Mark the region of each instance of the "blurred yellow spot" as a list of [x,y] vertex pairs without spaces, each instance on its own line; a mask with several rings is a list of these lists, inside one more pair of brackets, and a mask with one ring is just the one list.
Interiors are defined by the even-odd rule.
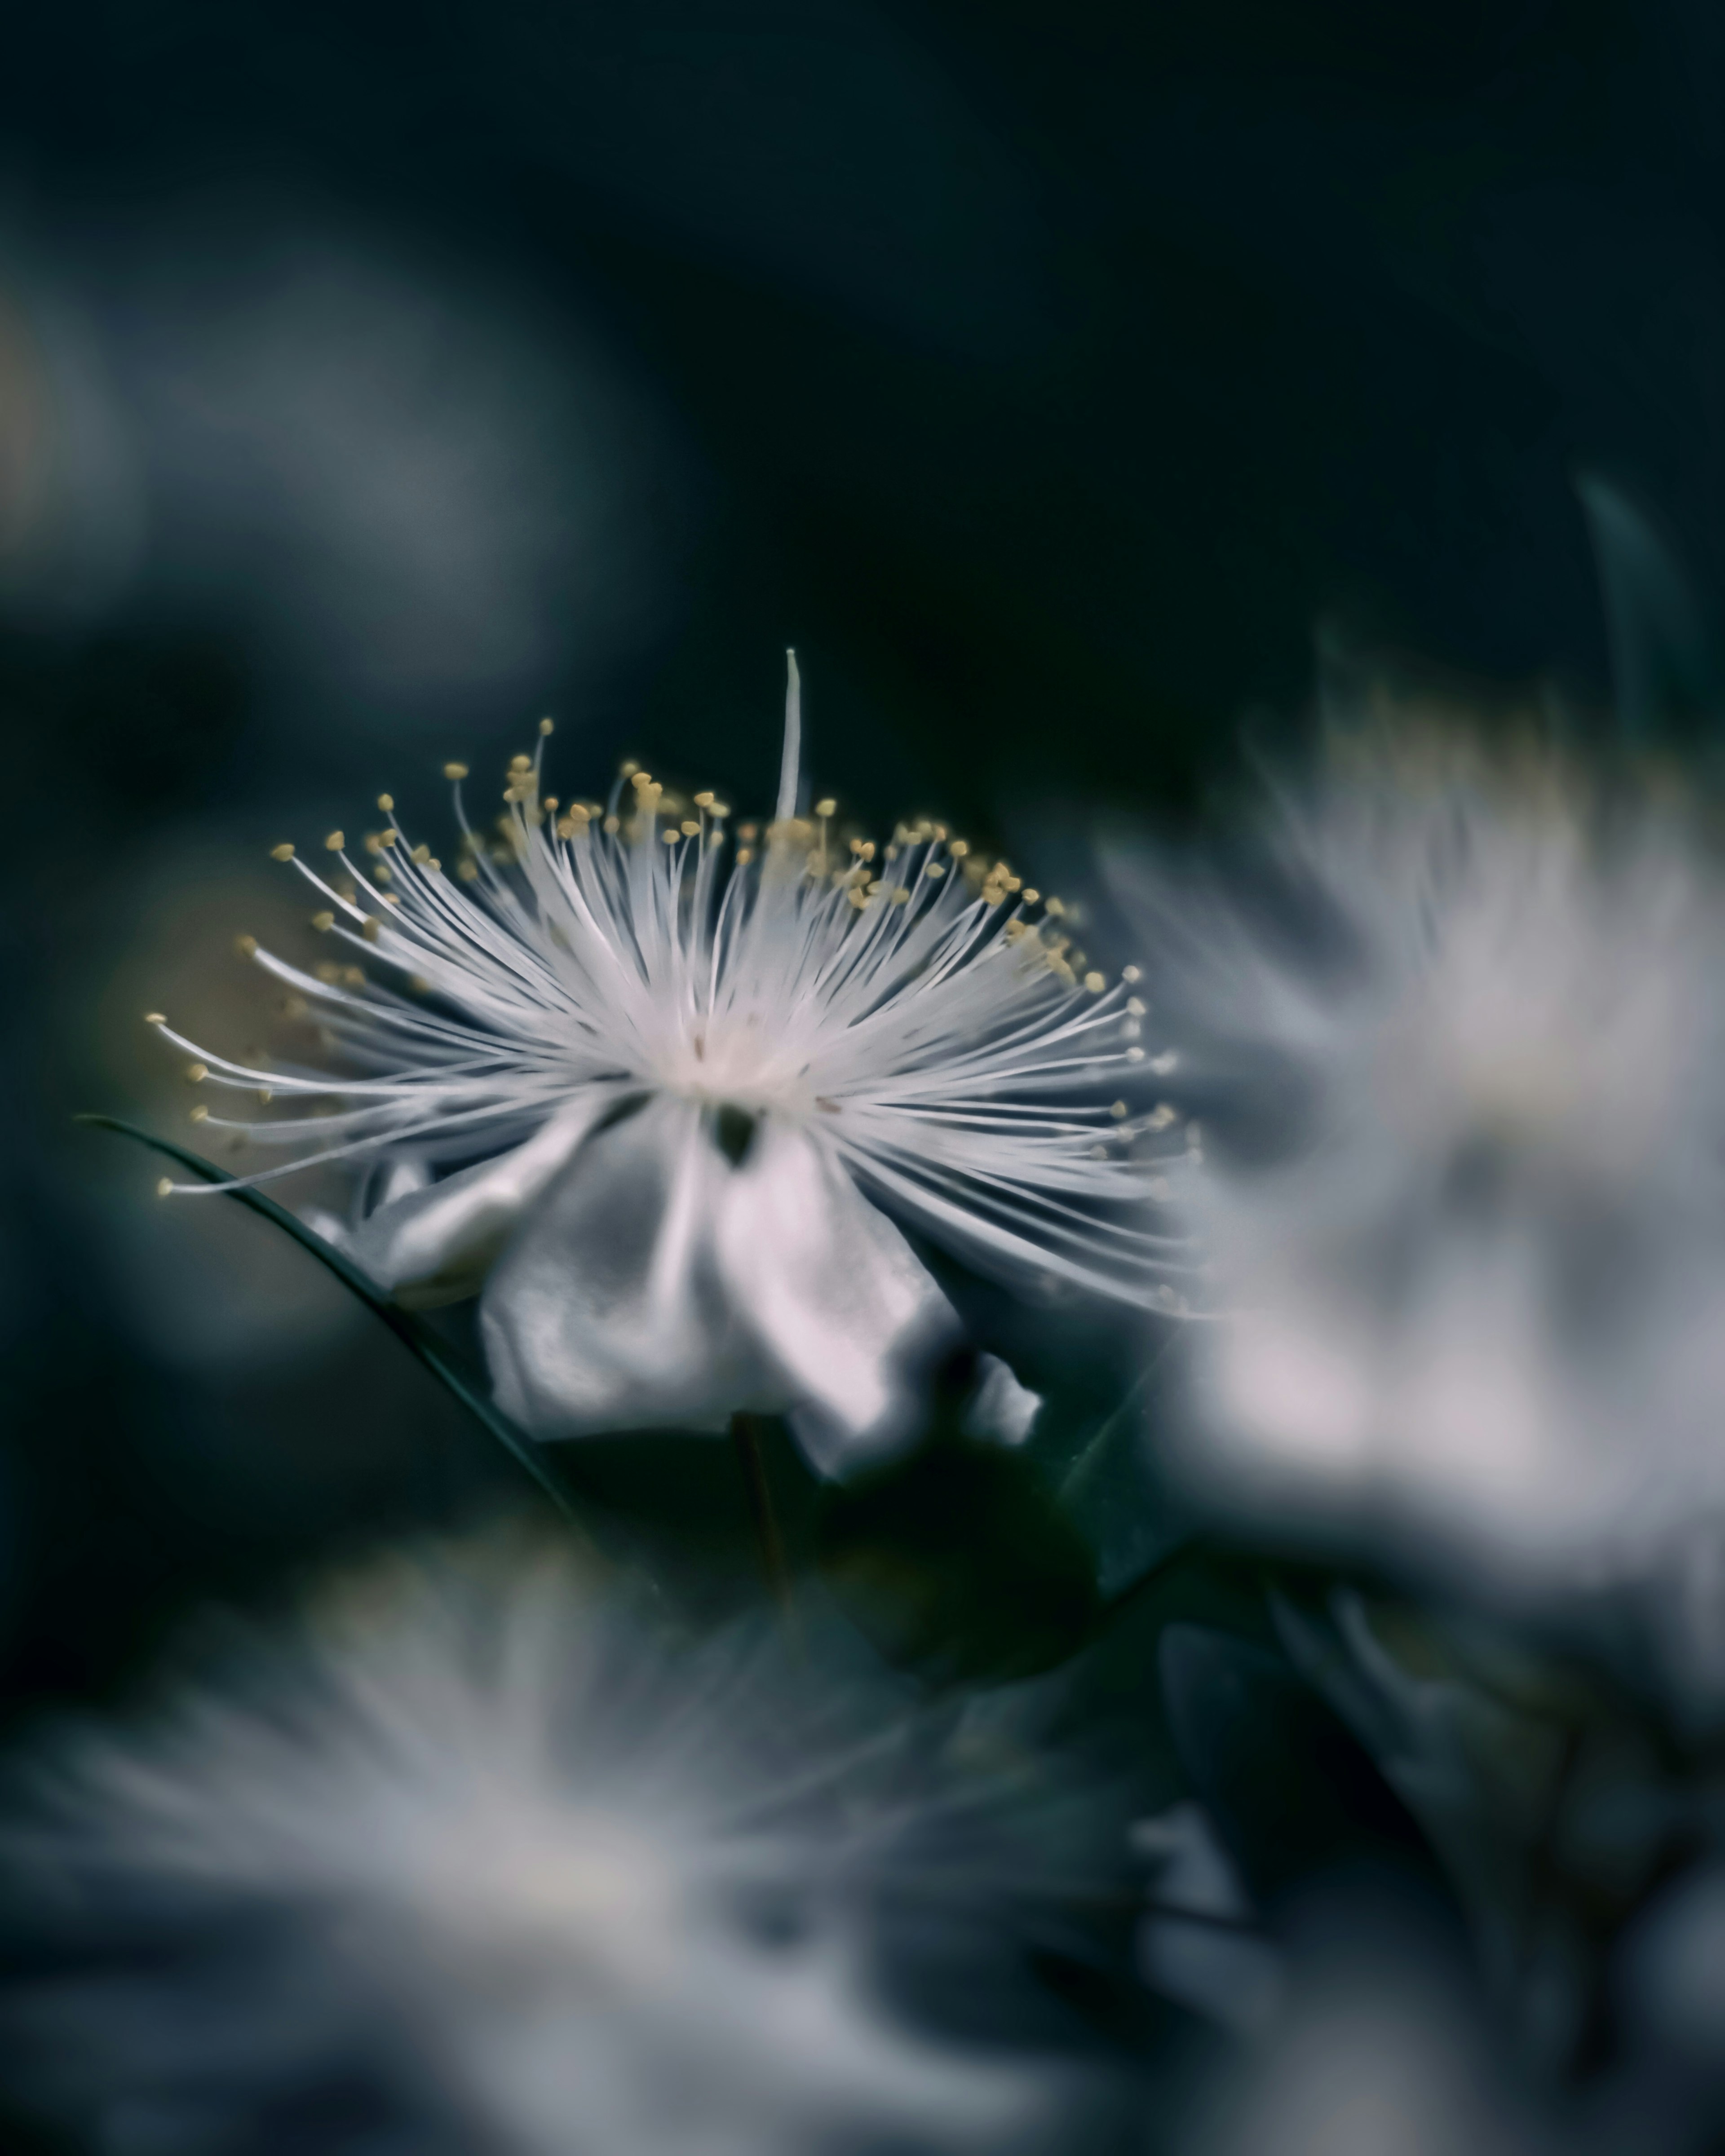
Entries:
[[294,858],[295,848],[291,843],[283,843],[271,849],[271,858],[280,862],[285,862]]
[[345,835],[341,830],[336,829],[328,834],[324,842],[326,850],[334,852],[341,851],[345,844]]
[[447,762],[443,768],[444,778],[452,782],[459,782],[469,776],[469,767],[458,762]]

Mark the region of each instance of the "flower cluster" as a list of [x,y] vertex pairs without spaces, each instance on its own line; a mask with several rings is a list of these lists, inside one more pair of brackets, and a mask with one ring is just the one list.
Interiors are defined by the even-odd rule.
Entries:
[[[247,943],[322,1060],[270,1062],[202,1047],[157,1014],[238,1176],[159,1140],[194,1178],[167,1193],[226,1190],[307,1244],[570,1516],[554,1531],[461,1525],[355,1564],[208,1643],[128,1721],[80,1717],[20,1746],[0,1800],[0,2092],[33,2124],[114,2156],[240,2149],[504,2156],[1699,2156],[1725,2133],[1725,863],[1700,788],[1526,728],[1378,708],[1339,717],[1262,808],[1179,854],[1141,835],[1103,846],[1132,963],[1111,975],[1068,907],[927,819],[880,843],[805,803],[794,660],[770,819],[633,766],[601,802],[548,792],[540,744],[449,864],[385,822],[355,845],[279,849],[341,955],[312,966]],[[345,1197],[285,1214],[258,1187],[321,1170]],[[393,1518],[443,1527],[452,1500],[392,1493]],[[210,1113],[207,1089],[259,1097],[249,1117]]]

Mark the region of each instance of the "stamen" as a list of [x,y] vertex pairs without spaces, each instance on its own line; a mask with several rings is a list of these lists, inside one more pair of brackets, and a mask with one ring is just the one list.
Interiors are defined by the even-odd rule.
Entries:
[[784,728],[780,781],[774,821],[783,825],[794,818],[798,786],[802,724],[800,677],[793,648],[786,649],[787,679]]

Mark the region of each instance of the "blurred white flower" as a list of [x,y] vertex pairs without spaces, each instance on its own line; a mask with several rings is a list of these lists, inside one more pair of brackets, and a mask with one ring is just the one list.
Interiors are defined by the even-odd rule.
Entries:
[[96,2128],[103,2147],[459,2148],[536,2156],[792,2156],[792,2151],[1015,2149],[1085,2099],[1078,2076],[1050,2059],[916,2032],[895,2004],[878,1904],[901,1892],[929,1937],[944,1912],[1002,1951],[1012,1897],[1057,1886],[1074,1847],[1055,1811],[1033,1841],[989,1836],[1034,1777],[939,1764],[926,1731],[850,1676],[792,1664],[771,1640],[746,1634],[674,1645],[554,1553],[503,1542],[398,1559],[313,1604],[295,1634],[240,1640],[220,1666],[130,1731],[75,1731],[35,1764],[0,1841],[13,1925],[39,1926],[56,1973],[8,1988],[0,2032],[11,2082],[38,2111]]
[[1463,1999],[1418,1953],[1386,1953],[1375,1941],[1343,1938],[1291,1986],[1291,2009],[1247,2060],[1230,2059],[1180,2145],[1193,2156],[1535,2156],[1558,2145],[1507,2087]]
[[632,1427],[721,1428],[734,1410],[788,1413],[816,1464],[829,1470],[909,1435],[918,1376],[957,1331],[952,1306],[877,1200],[968,1258],[1019,1280],[1065,1282],[1130,1300],[1151,1297],[1166,1244],[1142,1222],[1152,1180],[1132,1155],[1142,1129],[1115,1094],[1146,1065],[1137,998],[1089,970],[1038,895],[937,825],[901,826],[886,846],[832,835],[830,802],[796,815],[800,718],[793,661],[778,813],[764,833],[743,824],[732,851],[729,808],[706,792],[680,803],[638,769],[604,808],[542,797],[536,757],[511,767],[500,837],[472,832],[453,879],[393,821],[367,840],[373,889],[332,834],[342,875],[329,883],[300,865],[328,903],[318,922],[392,972],[388,987],[332,964],[314,977],[261,951],[258,961],[322,1011],[332,1038],[382,1076],[257,1070],[175,1040],[213,1082],[288,1097],[340,1094],[339,1112],[224,1127],[331,1159],[384,1154],[383,1199],[351,1238],[354,1259],[404,1303],[425,1306],[475,1294],[500,1403],[536,1435],[555,1439]]
[[1123,847],[1111,865],[1121,897],[1154,923],[1160,1024],[1182,1046],[1187,1111],[1203,1115],[1209,1168],[1193,1184],[1193,1224],[1211,1253],[1219,1323],[1195,1337],[1202,1403],[1187,1462],[1209,1488],[1271,1517],[1373,1530],[1513,1591],[1605,1587],[1656,1568],[1676,1531],[1725,1517],[1725,923],[1720,881],[1677,811],[1644,790],[1589,788],[1553,754],[1383,724],[1332,737],[1316,782],[1283,794],[1256,854],[1234,872],[1182,873]]

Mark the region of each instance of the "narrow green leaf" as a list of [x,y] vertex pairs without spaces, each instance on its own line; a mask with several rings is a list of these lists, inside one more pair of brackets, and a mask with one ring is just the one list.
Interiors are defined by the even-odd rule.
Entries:
[[341,1253],[285,1207],[256,1188],[239,1185],[224,1170],[194,1152],[109,1116],[92,1113],[75,1116],[77,1123],[116,1132],[170,1159],[204,1182],[215,1186],[230,1186],[224,1194],[283,1229],[362,1300],[512,1456],[568,1520],[577,1520],[568,1498],[537,1454],[537,1448],[493,1403],[433,1332],[385,1295]]

